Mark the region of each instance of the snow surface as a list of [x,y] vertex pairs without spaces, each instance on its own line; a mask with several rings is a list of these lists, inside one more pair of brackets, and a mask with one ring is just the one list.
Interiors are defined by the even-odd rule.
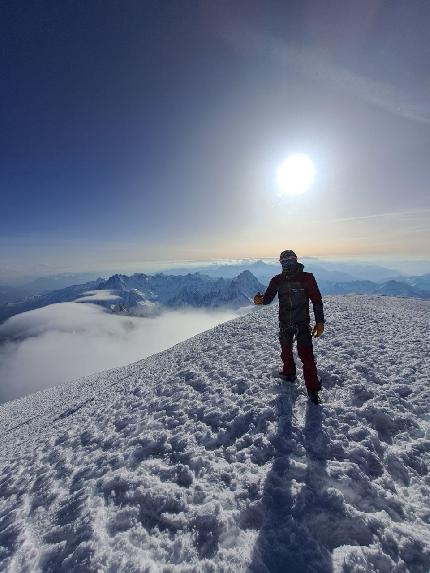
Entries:
[[266,307],[226,323],[145,360],[25,397],[0,407],[1,456],[0,461],[0,570],[11,572],[231,572],[270,573],[274,572],[423,573],[430,569],[430,402],[428,338],[429,301],[360,296],[339,296],[326,298],[327,329],[315,348],[324,385],[322,407],[308,403],[301,380],[296,389],[278,379],[277,307]]

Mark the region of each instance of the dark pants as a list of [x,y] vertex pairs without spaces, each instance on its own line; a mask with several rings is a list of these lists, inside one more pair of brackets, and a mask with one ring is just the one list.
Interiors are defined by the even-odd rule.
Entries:
[[283,373],[286,375],[296,375],[296,367],[293,355],[293,346],[294,336],[296,336],[298,354],[303,364],[303,373],[306,386],[308,390],[319,390],[321,386],[318,377],[316,364],[313,352],[313,347],[311,331],[308,325],[288,327],[280,325],[279,339],[281,344],[281,356],[283,363]]

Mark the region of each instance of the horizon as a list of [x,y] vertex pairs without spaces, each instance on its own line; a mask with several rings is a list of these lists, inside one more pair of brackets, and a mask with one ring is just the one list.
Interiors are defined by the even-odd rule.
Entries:
[[[45,273],[0,275],[0,286],[19,287],[40,280],[75,276],[82,277],[86,275],[104,279],[116,274],[128,275],[142,273],[149,275],[159,273],[175,274],[175,270],[184,270],[188,268],[191,273],[220,266],[246,265],[251,266],[256,263],[261,262],[272,265],[280,264],[277,257],[266,257],[264,258],[249,258],[227,259],[221,258],[210,260],[145,261],[116,267],[93,270],[80,268],[73,270],[60,270],[56,272],[52,269],[45,269]],[[430,259],[397,257],[383,258],[375,256],[366,258],[362,257],[327,257],[303,256],[298,259],[305,265],[311,263],[334,265],[355,265],[359,267],[378,267],[398,273],[399,277],[403,276],[422,275],[430,273]]]

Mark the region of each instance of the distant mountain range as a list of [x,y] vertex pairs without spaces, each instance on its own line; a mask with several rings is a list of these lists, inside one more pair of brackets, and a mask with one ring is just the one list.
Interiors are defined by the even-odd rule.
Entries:
[[389,280],[382,283],[377,283],[370,281],[359,281],[337,282],[323,280],[319,281],[319,284],[322,294],[330,295],[339,294],[376,294],[388,296],[405,297],[418,298],[425,299],[430,298],[430,273],[422,283],[423,287],[419,288],[406,280]]
[[255,293],[264,290],[265,286],[249,271],[244,271],[232,279],[210,277],[197,273],[176,276],[159,273],[152,275],[138,273],[131,275],[116,274],[106,279],[100,278],[96,280],[29,297],[19,302],[7,303],[0,306],[0,322],[14,315],[55,303],[72,302],[93,303],[108,309],[112,312],[144,316],[152,315],[164,307],[177,308],[186,306],[210,308],[224,307],[237,308],[250,304]]
[[[420,269],[414,272],[401,273],[397,270],[378,264],[361,261],[342,261],[328,260],[312,257],[304,257],[299,260],[305,265],[305,270],[314,274],[318,281],[330,281],[330,283],[338,283],[358,281],[369,281],[377,283],[382,283],[391,280],[407,283],[420,289],[429,290],[429,277],[430,265],[429,261],[411,261],[408,267]],[[101,277],[107,278],[112,273],[105,271],[98,274],[94,272],[76,273],[69,272],[45,276],[28,281],[16,281],[12,284],[0,284],[0,305],[9,302],[19,302],[28,297],[94,281]],[[254,260],[247,259],[234,262],[223,262],[188,265],[182,268],[178,267],[157,271],[169,275],[184,275],[197,273],[214,278],[233,278],[248,269],[261,282],[266,285],[272,276],[278,273],[280,269],[279,263],[276,259]],[[401,266],[408,268],[404,260]],[[155,269],[147,274],[155,274]]]
[[[418,276],[405,276],[392,269],[374,264],[347,262],[322,261],[312,258],[303,258],[299,260],[305,265],[305,271],[313,273],[320,285],[325,283],[331,291],[333,284],[346,283],[354,283],[356,287],[360,282],[380,285],[392,280],[410,285],[422,290],[430,290],[430,273]],[[193,268],[193,271],[213,277],[233,277],[247,269],[264,284],[268,284],[270,278],[279,273],[281,269],[278,261],[270,262],[259,260],[254,262],[242,261],[235,263],[223,264],[215,263]],[[182,275],[190,272],[189,267],[170,269],[170,273],[176,275]]]
[[[250,304],[255,293],[264,290],[271,277],[280,272],[279,264],[272,264],[258,261],[245,266],[244,263],[225,265],[212,265],[205,268],[205,274],[198,272],[183,274],[181,269],[177,269],[175,274],[167,274],[159,273],[151,275],[138,273],[128,276],[124,274],[116,274],[106,279],[100,278],[81,284],[77,284],[31,296],[23,296],[19,299],[13,298],[7,287],[0,289],[0,323],[14,315],[51,304],[74,301],[95,303],[113,312],[145,316],[152,315],[164,307],[177,308],[185,306],[211,308],[224,307],[237,308]],[[375,294],[426,299],[430,297],[430,273],[415,277],[396,277],[382,282],[356,279],[347,273],[335,269],[329,270],[314,263],[307,264],[305,270],[314,272],[323,295],[346,294]]]
[[[299,260],[305,265],[305,271],[312,272],[316,277],[318,281],[325,280],[333,282],[347,282],[361,280],[371,280],[377,282],[392,279],[402,278],[400,274],[394,270],[378,265],[360,263],[344,262],[321,261],[313,258],[304,258]],[[254,262],[248,261],[241,261],[237,263],[221,264],[215,263],[199,267],[194,267],[194,272],[202,273],[208,276],[226,278],[235,276],[247,269],[266,285],[271,277],[279,273],[281,269],[278,261],[265,261],[259,260]],[[189,267],[171,269],[171,274],[186,274],[190,272]]]
[[18,284],[6,285],[0,285],[0,305],[9,302],[18,302],[24,299],[35,295],[65,288],[69,286],[81,284],[95,280],[101,275],[96,273],[62,273],[44,277],[40,277],[29,281],[22,281]]

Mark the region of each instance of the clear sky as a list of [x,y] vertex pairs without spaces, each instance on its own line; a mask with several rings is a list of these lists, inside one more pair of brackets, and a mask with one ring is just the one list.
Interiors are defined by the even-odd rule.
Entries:
[[[0,250],[0,274],[39,273],[43,270],[88,270],[151,260],[208,259],[215,257],[270,257],[289,247],[302,255],[372,255],[429,256],[430,107],[430,3],[424,0],[298,1],[117,0],[3,1],[0,5]],[[315,163],[315,185],[298,197],[278,197],[275,174],[280,163],[291,153],[307,153]]]

